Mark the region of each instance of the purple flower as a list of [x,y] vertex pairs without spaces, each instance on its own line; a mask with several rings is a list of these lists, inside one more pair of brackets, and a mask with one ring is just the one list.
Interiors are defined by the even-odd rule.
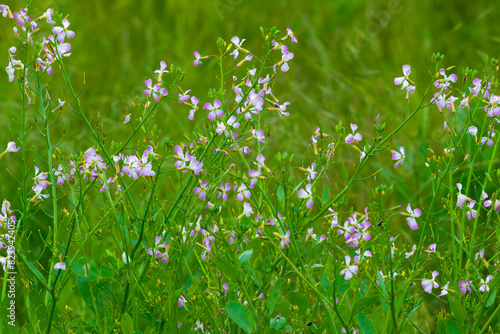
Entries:
[[17,152],[21,149],[20,148],[16,146],[15,142],[9,142],[7,145],[7,147],[5,151],[6,152]]
[[460,291],[462,294],[466,294],[468,290],[469,294],[470,292],[471,294],[472,290],[470,286],[472,283],[471,281],[467,280],[463,281],[461,281],[457,284],[461,287]]
[[451,86],[450,82],[456,83],[455,82],[457,81],[457,77],[454,73],[448,76],[447,77],[444,69],[441,69],[439,73],[443,76],[443,78],[436,81],[434,84],[436,88],[441,88],[439,89],[444,90],[450,88]]
[[238,201],[243,201],[244,198],[248,198],[247,199],[251,197],[251,193],[243,182],[241,184],[237,189],[235,185],[235,190],[237,193],[236,197]]
[[493,278],[493,276],[492,275],[488,275],[486,279],[486,281],[482,279],[481,280],[479,290],[480,291],[482,292],[489,291],[489,287],[488,284]]
[[57,35],[57,39],[60,43],[64,43],[64,41],[66,37],[69,39],[73,38],[75,35],[74,31],[68,30],[70,23],[67,19],[63,19],[62,21],[63,27],[54,27],[52,30],[53,33]]
[[348,135],[345,139],[345,142],[349,144],[356,142],[356,143],[362,140],[362,135],[358,133],[354,132],[357,130],[358,126],[355,124],[351,123],[350,126],[352,130],[352,133]]
[[216,117],[222,118],[223,114],[223,110],[219,108],[222,106],[222,102],[220,100],[216,99],[213,105],[207,102],[204,106],[204,109],[210,111],[208,115],[208,118],[211,120],[215,120]]
[[199,66],[204,64],[200,61],[205,57],[201,57],[199,53],[196,51],[194,51],[195,61],[194,59],[193,65],[195,66]]
[[344,269],[340,271],[340,275],[345,275],[344,278],[346,280],[350,280],[353,276],[353,275],[357,274],[358,270],[358,266],[356,265],[350,265],[351,260],[350,256],[345,256],[345,269]]
[[231,41],[235,46],[235,50],[229,55],[234,55],[234,59],[238,59],[237,58],[239,54],[239,50],[243,49],[241,47],[242,43],[247,39],[244,39],[240,40],[240,38],[236,36],[234,36],[231,40]]
[[192,120],[194,119],[194,115],[198,108],[197,104],[199,103],[199,99],[194,96],[191,96],[191,106],[192,108],[189,113],[188,119]]
[[294,36],[294,32],[292,31],[293,30],[287,27],[287,35],[282,38],[281,40],[285,40],[290,37],[292,42],[294,43],[298,43],[298,41],[296,37]]
[[193,192],[194,194],[198,194],[199,192],[199,199],[201,200],[205,200],[206,196],[206,194],[209,188],[208,183],[208,181],[201,182],[201,179],[200,181],[200,187],[198,187],[194,188]]
[[189,100],[190,96],[190,95],[186,94],[188,93],[192,90],[189,89],[184,92],[181,91],[178,96],[178,101],[179,103],[183,103],[188,100]]
[[403,65],[402,68],[404,76],[394,78],[394,84],[397,85],[401,85],[402,83],[402,88],[400,89],[404,89],[406,88],[410,85],[409,80],[409,78],[408,78],[411,72],[411,66],[409,65]]
[[178,307],[180,308],[184,307],[184,306],[186,302],[186,300],[184,296],[183,295],[180,295],[179,299],[178,297]]
[[250,203],[246,202],[245,202],[243,206],[243,214],[248,217],[252,215],[254,213]]
[[404,146],[401,146],[400,148],[400,152],[399,152],[392,150],[392,160],[394,160],[397,162],[394,164],[394,168],[396,168],[405,161],[405,150]]
[[[17,12],[14,13],[13,16],[17,21],[17,24],[21,26],[22,26],[26,23],[32,22],[29,16],[27,16],[27,12],[26,9],[22,8],[21,8],[19,13]],[[8,10],[8,7],[7,8]],[[5,18],[5,15],[4,16]]]
[[226,185],[222,184],[219,187],[220,191],[218,193],[218,197],[219,199],[221,195],[222,197],[222,199],[227,202],[228,198],[227,192],[231,190],[232,188],[229,182],[225,184]]
[[435,280],[435,279],[439,274],[437,271],[433,271],[432,274],[432,278],[430,279],[426,279],[422,280],[422,286],[425,292],[431,294],[433,288],[438,288],[439,286],[439,285]]
[[150,97],[152,93],[155,102],[159,102],[160,96],[165,96],[169,95],[165,88],[159,88],[161,87],[157,84],[156,83],[153,87],[152,85],[152,79],[148,79],[144,82],[148,89],[144,90],[145,96],[146,94],[149,98]]
[[265,143],[264,138],[265,140],[265,138],[264,134],[262,130],[257,130],[253,129],[251,133],[252,133],[252,138],[256,138],[259,143]]
[[5,17],[10,16],[8,17],[12,18],[12,14],[9,7],[6,5],[2,5],[4,4],[0,5],[0,12],[1,12],[3,17]]
[[306,189],[300,189],[298,195],[299,198],[304,199],[308,199],[306,206],[309,209],[311,209],[313,205],[313,196],[311,188],[312,188],[312,184],[307,184],[305,188]]
[[66,265],[62,259],[62,254],[59,255],[60,261],[61,262],[59,262],[54,265],[54,269],[57,270],[66,270]]
[[417,218],[421,216],[421,210],[417,208],[416,207],[413,211],[411,208],[411,204],[409,203],[407,207],[407,211],[409,216],[406,218],[409,226],[412,230],[416,230],[418,229],[418,225],[415,218]]
[[280,235],[281,240],[280,245],[281,249],[284,249],[285,245],[288,245],[290,241],[290,231],[288,230],[285,235]]

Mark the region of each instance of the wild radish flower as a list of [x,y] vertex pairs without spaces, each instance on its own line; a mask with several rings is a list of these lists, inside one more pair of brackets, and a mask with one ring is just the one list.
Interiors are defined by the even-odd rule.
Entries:
[[351,260],[350,256],[345,256],[345,269],[344,269],[340,271],[340,275],[344,275],[345,280],[350,280],[353,276],[353,275],[357,274],[358,270],[358,266],[356,265],[350,265]]
[[223,114],[223,110],[219,108],[222,106],[222,102],[220,100],[216,99],[213,105],[207,102],[204,106],[203,108],[206,110],[210,111],[208,115],[208,118],[211,120],[215,120],[216,117],[222,118]]
[[57,35],[57,39],[60,43],[64,43],[64,41],[66,37],[69,39],[73,38],[76,34],[74,32],[68,29],[70,23],[67,19],[63,19],[62,21],[63,27],[54,27],[52,30],[53,33]]
[[189,114],[188,119],[193,120],[195,112],[200,108],[197,106],[199,102],[199,99],[194,96],[192,96],[191,99],[191,105],[192,109],[189,112]]
[[470,220],[477,217],[477,210],[473,209],[473,208],[476,203],[474,200],[472,200],[467,203],[466,208],[467,209],[466,214],[467,218]]
[[480,143],[484,145],[485,141],[488,146],[492,146],[494,143],[492,138],[496,135],[496,133],[492,131],[488,131],[488,136],[486,137],[482,137]]
[[416,250],[416,245],[413,245],[412,250],[410,252],[406,253],[405,254],[405,258],[407,259],[412,256],[413,256]]
[[228,198],[227,192],[231,190],[232,188],[229,182],[225,184],[226,185],[222,184],[219,187],[220,191],[218,193],[218,197],[219,199],[222,195],[222,198],[225,202],[226,200],[227,202]]
[[436,251],[436,243],[431,244],[429,245],[429,249],[428,250],[424,250],[426,251],[424,252],[433,253]]
[[409,76],[411,72],[411,66],[409,65],[403,65],[402,68],[404,76],[394,78],[394,84],[397,85],[401,85],[402,83],[402,88],[400,89],[404,89],[410,86],[409,77]]
[[392,160],[394,160],[397,162],[394,164],[394,168],[396,168],[405,161],[405,150],[404,146],[401,146],[400,148],[400,152],[398,152],[394,150],[390,151],[392,152]]
[[277,103],[274,103],[273,106],[268,108],[268,111],[277,111],[281,117],[285,117],[290,115],[290,113],[288,112],[286,112],[287,106],[290,105],[290,102],[285,102],[281,105]]
[[475,78],[472,82],[473,86],[469,87],[469,89],[472,94],[477,96],[483,89],[484,91],[482,98],[487,98],[489,95],[489,91],[487,90],[491,89],[491,82],[488,82],[487,85],[483,85],[483,81],[480,79],[479,78]]
[[5,17],[9,16],[9,18],[12,18],[13,16],[11,12],[9,7],[6,5],[2,5],[4,4],[0,5],[0,12],[1,12],[3,17]]
[[461,192],[462,188],[462,184],[458,183],[456,184],[459,191],[459,192],[457,195],[457,206],[461,208],[462,208],[463,204],[468,200],[470,200],[467,196],[462,194]]
[[467,280],[463,281],[461,281],[457,284],[461,287],[460,291],[462,294],[466,294],[468,290],[469,294],[470,292],[471,294],[472,290],[470,286],[472,283],[471,281]]
[[448,281],[445,286],[441,287],[442,291],[441,292],[437,297],[441,297],[446,295],[450,292],[448,291],[449,287],[449,284],[450,282]]
[[180,295],[179,299],[178,297],[178,307],[181,308],[185,306],[186,300],[184,296],[183,295]]
[[491,200],[485,200],[488,198],[488,194],[484,191],[482,191],[481,200],[482,202],[483,200],[483,205],[484,207],[488,207],[491,206],[492,202]]
[[48,184],[50,183],[45,180],[48,176],[48,173],[44,172],[40,172],[38,167],[36,166],[34,166],[35,170],[35,177],[33,178],[35,185],[35,187],[38,187],[42,189],[46,189]]
[[264,138],[265,140],[265,138],[264,134],[262,130],[258,130],[254,129],[251,131],[252,137],[250,138],[255,138],[260,143],[265,143]]
[[364,259],[365,257],[369,257],[371,258],[373,256],[371,252],[367,250],[368,251],[364,251],[362,255],[360,255],[361,253],[361,249],[362,248],[358,249],[354,252],[357,254],[353,259],[353,262],[356,264],[360,264]]
[[39,17],[38,16],[38,20],[41,20],[45,18],[47,19],[47,23],[53,25],[55,24],[55,21],[52,20],[53,10],[50,8],[46,10],[46,12]]
[[280,235],[281,240],[280,245],[281,249],[284,249],[285,245],[288,245],[290,241],[290,231],[288,230],[285,235]]
[[432,293],[432,289],[435,288],[435,289],[439,288],[439,284],[435,281],[435,278],[440,274],[436,271],[433,271],[432,274],[432,278],[430,279],[426,279],[422,280],[422,286],[425,292],[429,293],[430,294]]
[[201,182],[201,179],[200,181],[200,187],[198,187],[194,188],[193,192],[194,194],[198,194],[199,192],[199,199],[201,200],[205,200],[206,196],[206,194],[209,188],[208,183],[208,181]]
[[128,114],[127,116],[126,114],[123,124],[127,124],[130,120],[131,116],[131,114]]
[[[17,24],[21,26],[22,26],[26,23],[32,22],[31,21],[31,19],[28,15],[27,17],[27,13],[26,9],[22,8],[21,8],[19,12],[14,12],[13,17],[13,18],[17,20]],[[4,16],[5,18],[5,15]]]
[[308,182],[313,182],[310,180],[314,180],[316,177],[318,173],[318,172],[315,171],[315,163],[313,162],[310,167],[304,168],[301,167],[300,170],[306,173],[306,178]]
[[159,70],[155,70],[154,73],[158,73],[158,82],[160,85],[162,81],[162,77],[164,73],[169,73],[169,71],[167,69],[167,65],[165,61],[161,61],[160,64],[160,68]]
[[312,189],[312,184],[307,184],[305,188],[306,189],[300,189],[298,195],[299,198],[304,199],[308,199],[306,204],[306,208],[311,209],[313,205],[313,198]]
[[415,218],[417,218],[421,216],[421,210],[417,208],[416,207],[413,211],[411,208],[411,204],[409,203],[407,207],[407,211],[409,216],[406,219],[410,228],[413,230],[417,230],[418,229],[418,225]]
[[63,172],[63,168],[61,164],[59,164],[57,170],[54,169],[54,176],[57,176],[57,185],[63,185],[66,180],[67,177],[66,176]]
[[268,173],[271,173],[271,171],[265,164],[265,157],[261,154],[260,154],[256,157],[256,161],[253,163],[256,165],[260,168],[264,168]]
[[130,263],[131,259],[129,255],[128,256],[126,252],[123,252],[122,255],[122,259],[124,263],[124,264],[128,265]]
[[238,59],[237,58],[239,54],[239,50],[246,51],[247,54],[248,52],[248,51],[241,48],[242,43],[247,39],[244,39],[240,40],[240,38],[236,36],[234,36],[231,40],[235,47],[235,50],[231,53],[229,54],[234,56],[234,59]]
[[144,82],[148,89],[144,90],[145,96],[146,94],[149,98],[152,94],[155,101],[155,102],[159,102],[160,97],[169,95],[165,88],[160,88],[159,84],[154,84],[156,85],[152,86],[152,79],[149,79]]
[[434,84],[436,88],[440,88],[441,90],[445,90],[451,87],[451,86],[450,82],[454,83],[457,81],[457,77],[454,73],[448,76],[447,77],[444,69],[442,69],[438,72],[443,76],[443,78],[436,81],[435,82]]
[[192,156],[191,155],[190,165],[189,163],[188,169],[190,169],[194,172],[195,176],[198,176],[201,171],[203,167],[203,159],[200,163],[200,161],[197,161],[196,157]]
[[179,103],[183,103],[188,100],[189,100],[190,96],[190,95],[187,94],[191,91],[190,89],[183,92],[181,91],[178,95],[178,101]]
[[349,144],[353,143],[357,143],[362,140],[362,135],[359,133],[354,132],[357,130],[358,126],[355,124],[351,123],[350,126],[352,130],[352,133],[348,135],[345,139],[345,142]]
[[66,270],[66,265],[62,259],[62,254],[59,255],[60,262],[59,262],[54,265],[54,269],[57,270]]
[[273,69],[275,73],[276,71],[276,67],[279,66],[282,71],[283,72],[287,72],[289,69],[288,61],[289,61],[294,58],[294,54],[288,51],[288,49],[284,44],[281,49],[282,51],[282,57],[281,61],[274,65]]
[[298,41],[294,34],[294,33],[291,29],[287,27],[287,35],[282,38],[281,40],[287,40],[285,39],[290,38],[293,43],[298,43]]
[[484,249],[482,249],[477,253],[475,255],[475,260],[482,259],[484,258]]
[[[20,147],[17,147],[15,143],[15,142],[10,141],[7,145],[7,146],[6,150],[2,153],[4,154],[7,153],[14,153],[19,151],[20,149]],[[0,159],[2,155],[2,154],[0,154]]]
[[243,206],[243,215],[244,215],[248,217],[252,215],[254,213],[252,207],[250,203],[246,202],[245,202]]
[[493,277],[492,275],[488,275],[486,278],[486,282],[485,280],[481,279],[480,284],[479,291],[483,292],[487,291],[488,293],[489,289],[488,283],[493,279]]
[[203,59],[206,59],[206,57],[201,57],[199,53],[196,51],[194,51],[195,61],[194,59],[193,65],[196,66],[201,66],[204,64],[200,61]]
[[489,117],[498,116],[500,113],[500,96],[499,96],[492,94],[487,104],[484,108],[485,111],[487,111],[487,116]]
[[244,183],[240,183],[242,184],[237,188],[237,186],[235,186],[235,190],[237,193],[236,197],[238,201],[243,201],[244,198],[248,198],[247,199],[251,197],[251,193],[248,189]]
[[191,161],[191,157],[187,151],[186,151],[185,155],[182,148],[178,145],[174,146],[174,151],[177,155],[173,157],[177,160],[175,164],[175,165],[177,169],[182,171],[185,172],[189,162]]
[[259,178],[264,178],[262,177],[261,176],[261,167],[259,166],[260,167],[256,170],[252,169],[249,170],[249,175],[251,179],[250,185],[249,185],[252,190],[255,186]]

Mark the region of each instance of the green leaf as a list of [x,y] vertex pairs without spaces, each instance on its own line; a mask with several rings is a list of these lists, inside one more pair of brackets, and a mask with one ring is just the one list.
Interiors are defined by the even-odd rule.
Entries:
[[103,242],[99,240],[98,242],[93,243],[91,250],[92,258],[97,265],[98,267],[100,263],[103,257],[104,257],[105,249]]
[[370,319],[371,319],[379,334],[380,333],[385,333],[386,331],[386,318],[387,314],[384,310],[382,306],[378,306],[372,311],[370,315]]
[[343,162],[342,161],[341,168],[341,174],[344,179],[344,180],[348,181],[348,174],[345,166]]
[[323,189],[322,197],[322,201],[323,203],[327,203],[330,197],[330,192],[329,187],[325,185]]
[[133,334],[134,332],[133,324],[133,320],[129,314],[128,313],[124,313],[121,320],[121,329],[123,333],[124,334]]
[[232,320],[247,333],[251,333],[255,328],[256,323],[254,319],[250,310],[246,307],[236,302],[231,301],[226,304],[225,308],[227,313]]
[[277,191],[277,196],[278,200],[281,205],[284,205],[285,201],[285,192],[282,186],[280,185]]
[[17,251],[16,252],[16,256],[21,259],[22,262],[28,267],[31,272],[42,284],[46,290],[50,290],[48,286],[44,276],[42,274],[33,264],[28,261],[27,260],[22,254]]
[[463,305],[460,302],[458,298],[452,295],[448,295],[448,299],[450,306],[451,313],[458,319],[466,320],[467,318],[467,312]]
[[92,300],[90,292],[90,284],[88,278],[85,276],[79,275],[77,278],[77,285],[83,300],[84,300],[87,305],[95,312],[94,306]]
[[364,334],[377,334],[377,331],[375,327],[368,316],[367,316],[363,313],[359,313],[357,319],[357,321],[361,329],[361,333]]
[[309,307],[309,302],[307,298],[298,292],[296,291],[290,291],[287,296],[290,303],[290,304],[298,306],[299,310],[299,312],[303,315],[305,315],[307,310]]
[[285,327],[286,325],[286,318],[284,317],[278,317],[280,318],[275,318],[270,320],[270,327],[275,329],[278,330],[279,330]]
[[247,271],[249,275],[256,285],[260,288],[261,288],[262,284],[262,282],[260,278],[258,277],[257,276],[253,270],[247,265],[249,264],[244,264],[243,266]]
[[249,250],[244,252],[239,255],[238,260],[238,265],[240,266],[248,261],[251,257],[253,253],[253,249],[251,249]]
[[273,311],[276,304],[277,299],[279,295],[280,290],[281,282],[278,280],[274,285],[269,295],[267,306],[268,310],[268,314],[271,315]]
[[233,265],[233,264],[223,258],[219,257],[218,256],[217,261],[218,265],[221,272],[225,275],[231,279],[236,281],[237,279],[237,270]]
[[457,320],[449,319],[446,323],[446,334],[461,334],[462,332],[460,324]]
[[353,308],[352,309],[351,315],[349,321],[355,316],[363,310],[366,306],[371,305],[377,301],[379,297],[377,296],[371,296],[369,297],[365,297],[360,299],[355,303]]
[[497,290],[495,289],[492,293],[488,299],[487,304],[486,302],[486,307],[488,308],[492,306],[494,303],[496,295]]
[[385,283],[380,272],[377,272],[377,278],[379,285],[380,289],[384,295],[385,296],[387,296],[387,291],[385,285]]

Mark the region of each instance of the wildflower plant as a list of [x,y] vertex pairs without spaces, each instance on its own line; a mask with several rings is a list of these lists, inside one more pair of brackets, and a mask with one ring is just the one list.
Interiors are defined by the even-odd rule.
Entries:
[[[23,8],[13,13],[9,7],[0,5],[5,20],[10,18],[16,43],[7,52],[5,79],[20,88],[20,101],[10,138],[3,138],[5,150],[0,154],[1,168],[9,168],[7,161],[17,159],[21,167],[2,177],[2,182],[16,182],[20,191],[3,201],[0,216],[0,260],[4,274],[1,301],[7,303],[7,276],[16,269],[21,275],[23,294],[17,297],[24,314],[23,332],[167,333],[184,332],[221,333],[237,332],[256,333],[300,332],[337,333],[403,333],[426,330],[419,318],[429,308],[435,310],[430,321],[437,332],[498,332],[500,307],[497,297],[500,200],[498,196],[498,137],[496,131],[500,109],[497,77],[498,61],[490,58],[483,73],[466,68],[458,78],[455,67],[444,68],[444,55],[433,54],[428,87],[410,79],[411,65],[403,65],[403,76],[388,82],[393,89],[406,89],[404,117],[396,127],[387,131],[385,125],[375,121],[373,131],[353,123],[323,124],[312,132],[308,161],[295,162],[293,152],[270,152],[267,148],[271,122],[301,111],[275,93],[297,65],[293,51],[299,42],[292,29],[261,28],[262,49],[249,50],[241,36],[217,40],[215,47],[193,50],[193,64],[203,73],[217,68],[213,88],[206,92],[182,85],[186,72],[160,59],[123,122],[124,140],[110,141],[104,128],[79,98],[84,85],[75,82],[69,68],[72,51],[71,42],[79,33],[64,14]],[[397,206],[390,205],[394,186],[377,183],[378,170],[370,163],[376,155],[385,162],[381,168],[399,171],[414,161],[415,153],[396,136],[428,108],[442,115],[440,151],[429,148],[424,164],[431,187],[425,196],[397,200]],[[57,129],[65,112],[77,116],[91,134],[92,144],[80,152],[64,152],[64,136]],[[164,113],[164,103],[196,124],[194,131],[174,140],[165,137],[154,121]],[[371,186],[372,201],[364,204],[348,196],[354,184]],[[342,158],[352,149],[360,154],[352,168]],[[66,87],[53,87],[54,75],[63,79]]]

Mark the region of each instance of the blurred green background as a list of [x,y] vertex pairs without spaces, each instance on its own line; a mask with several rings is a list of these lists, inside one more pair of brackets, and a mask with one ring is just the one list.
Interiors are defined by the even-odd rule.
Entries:
[[[295,57],[290,63],[290,72],[278,76],[274,94],[282,101],[289,101],[291,116],[287,118],[274,117],[265,132],[271,131],[266,152],[286,151],[297,154],[294,164],[309,166],[313,159],[309,139],[319,124],[325,133],[332,133],[339,120],[348,128],[348,123],[357,123],[365,139],[373,137],[373,122],[378,114],[387,124],[387,133],[401,121],[406,106],[405,93],[393,85],[393,77],[402,75],[401,66],[409,63],[412,67],[412,78],[423,91],[428,86],[432,52],[446,54],[446,66],[458,65],[454,72],[460,77],[465,66],[481,70],[485,67],[484,55],[499,58],[500,42],[500,1],[373,0],[297,1],[268,0],[164,1],[99,1],[39,0],[31,6],[41,14],[49,7],[68,15],[76,35],[72,41],[72,56],[65,61],[77,90],[85,78],[86,85],[80,99],[87,114],[99,118],[105,125],[107,138],[122,140],[131,130],[122,124],[125,115],[134,112],[131,103],[138,94],[142,97],[145,79],[150,78],[161,60],[181,67],[187,72],[181,87],[189,89],[204,103],[208,98],[208,89],[217,86],[217,63],[208,59],[202,68],[193,67],[193,51],[197,50],[203,55],[216,53],[215,42],[219,36],[228,42],[234,35],[247,39],[244,46],[258,54],[262,44],[258,27],[292,28],[299,41],[299,45],[289,45]],[[391,148],[406,146],[407,160],[398,170],[393,170],[389,151],[381,154],[371,162],[371,171],[386,167],[377,177],[377,184],[388,183],[397,185],[393,203],[399,204],[427,196],[429,173],[423,166],[428,146],[441,150],[443,115],[433,106],[422,111],[391,144]],[[9,82],[4,71],[0,81],[0,114],[1,148],[11,139],[18,142],[19,129],[9,120],[21,110],[18,86]],[[164,134],[177,143],[185,140],[181,136],[194,128],[194,123],[187,120],[187,108],[173,101],[161,105],[156,121]],[[83,151],[96,143],[78,118],[66,111],[60,121],[61,127],[66,121],[66,137],[61,146],[68,154]],[[12,22],[0,17],[0,49],[4,53],[3,63],[7,66],[7,49],[16,43],[11,37]],[[359,200],[358,212],[372,199],[368,190],[375,182],[356,184],[349,197]],[[53,99],[70,97],[61,82],[61,71],[55,70],[51,93]],[[0,184],[0,199],[10,198],[15,208],[17,185],[13,182]],[[359,162],[359,154],[347,147],[335,159],[355,163]],[[334,165],[328,175],[330,184],[341,183],[338,168]],[[16,160],[14,154],[3,158],[0,175]],[[8,0],[3,2],[16,12],[25,2]],[[35,130],[30,133],[30,144],[44,146]],[[420,97],[417,92],[411,99],[411,105],[416,104]]]
[[[446,66],[457,65],[459,78],[464,65],[481,70],[484,66],[484,55],[499,57],[500,27],[497,23],[500,3],[491,1],[449,1],[445,2],[400,0],[354,1],[271,1],[227,0],[205,1],[94,1],[40,0],[33,3],[32,8],[41,13],[48,7],[68,15],[76,35],[72,41],[72,56],[66,60],[76,88],[80,87],[85,73],[86,86],[81,96],[86,113],[94,116],[99,114],[107,129],[107,138],[122,138],[129,129],[122,124],[125,115],[131,112],[131,101],[144,90],[143,81],[151,76],[161,60],[180,66],[187,72],[182,87],[190,90],[204,102],[208,97],[208,89],[217,85],[215,61],[206,61],[203,68],[193,68],[193,51],[197,50],[203,55],[216,53],[215,41],[219,36],[228,41],[235,35],[247,39],[245,46],[258,54],[261,43],[259,28],[275,26],[283,30],[290,26],[295,32],[300,44],[289,46],[295,55],[289,72],[278,77],[275,94],[281,101],[289,101],[291,116],[283,119],[275,118],[271,124],[269,153],[282,146],[296,152],[299,163],[309,164],[312,158],[308,148],[309,139],[317,125],[321,125],[324,132],[331,133],[340,119],[347,127],[350,122],[359,124],[359,130],[367,139],[373,135],[373,121],[378,114],[390,130],[401,120],[406,101],[404,92],[393,85],[393,77],[401,75],[401,65],[412,65],[412,79],[424,90],[429,81],[430,57],[434,51],[447,55]],[[416,151],[426,154],[426,148],[440,138],[443,118],[434,107],[417,115],[418,119],[397,137],[393,146],[406,145],[408,162],[393,175],[384,170],[379,177],[402,178],[412,176],[399,191],[403,197],[409,197],[429,175],[419,167],[423,164]],[[163,104],[156,118],[165,135],[176,142],[182,140],[182,134],[193,128],[193,122],[187,121],[187,108],[172,101]],[[66,113],[61,122],[67,121],[67,137],[61,146],[69,153],[85,149],[94,144],[92,138],[76,116]],[[9,119],[20,110],[17,85],[9,84],[4,73],[0,85],[3,97],[0,101],[0,124],[3,134],[9,130]],[[0,44],[7,65],[7,49],[16,42],[10,37],[11,21],[2,18],[0,29],[5,32]],[[52,99],[70,97],[62,86],[55,85],[60,81],[60,72],[55,70]],[[23,1],[5,1],[14,10],[23,5]],[[343,157],[358,162],[358,153],[353,152],[352,157]],[[385,163],[391,158],[388,153],[378,161]],[[11,128],[11,138],[17,138],[16,129]],[[32,143],[37,141],[37,133],[32,133]],[[415,103],[419,97],[416,93],[412,99]]]

